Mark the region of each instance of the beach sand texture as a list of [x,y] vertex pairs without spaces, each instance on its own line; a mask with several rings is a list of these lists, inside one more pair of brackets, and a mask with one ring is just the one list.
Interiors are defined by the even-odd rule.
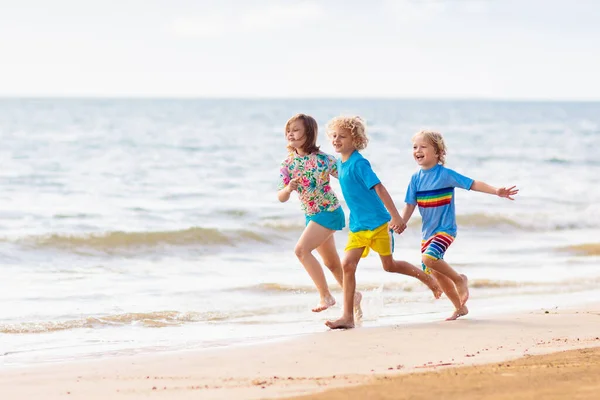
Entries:
[[[157,398],[172,399],[246,399],[279,398],[311,394],[334,388],[347,388],[342,392],[317,393],[314,398],[451,398],[460,392],[463,398],[479,398],[493,394],[497,398],[586,398],[598,388],[600,332],[600,305],[590,305],[578,309],[542,310],[512,315],[467,318],[458,321],[321,332],[283,341],[210,350],[143,355],[6,370],[0,373],[0,391],[2,399],[25,399],[34,398],[55,399]],[[556,353],[561,351],[588,348],[596,349],[571,353]],[[476,366],[455,371],[451,367]],[[530,357],[555,352],[542,358]],[[569,397],[560,397],[569,392]]]

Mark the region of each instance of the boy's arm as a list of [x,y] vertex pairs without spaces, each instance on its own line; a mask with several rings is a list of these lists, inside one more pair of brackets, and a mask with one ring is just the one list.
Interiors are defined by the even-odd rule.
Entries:
[[496,188],[484,182],[480,181],[474,181],[470,189],[476,191],[496,195],[500,197],[504,197],[509,199],[514,200],[513,196],[517,194],[519,190],[514,186],[507,188],[506,187]]
[[382,183],[380,183],[376,185],[375,184],[374,188],[377,194],[390,214],[392,218],[389,224],[390,228],[397,233],[402,233],[406,228],[406,223],[401,217],[389,193]]
[[416,207],[416,205],[406,203],[401,213],[401,217],[405,223],[408,223]]

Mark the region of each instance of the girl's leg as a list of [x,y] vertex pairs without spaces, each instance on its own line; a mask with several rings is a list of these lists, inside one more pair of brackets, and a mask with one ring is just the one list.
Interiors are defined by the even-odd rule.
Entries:
[[334,231],[328,229],[312,221],[310,221],[297,243],[295,247],[295,253],[313,281],[320,295],[320,304],[311,310],[314,312],[320,312],[330,307],[335,304],[335,300],[329,290],[323,270],[319,262],[311,252],[322,245],[325,241],[331,237]]
[[430,269],[439,273],[450,279],[454,284],[458,293],[460,301],[460,307],[456,307],[459,309],[466,304],[469,297],[468,280],[466,276],[458,273],[447,263],[442,259],[433,259],[424,255],[422,258],[423,263]]
[[343,287],[343,273],[341,261],[339,255],[335,246],[335,241],[333,233],[322,244],[316,248],[317,251],[321,257],[325,265],[332,273],[336,280],[340,285],[340,287]]
[[[317,248],[317,250],[321,257],[323,262],[332,273],[339,284],[343,289],[343,271],[341,263],[335,244],[334,235],[331,235],[326,241]],[[358,318],[362,318],[362,311],[361,306],[362,294],[356,291],[354,299],[355,316]]]
[[435,298],[439,299],[442,293],[442,289],[434,277],[426,273],[421,269],[405,261],[394,260],[392,255],[384,256],[379,255],[385,271],[411,276],[416,278],[428,286],[428,288],[432,291]]
[[343,290],[344,294],[343,313],[342,317],[335,321],[327,321],[326,324],[330,329],[345,329],[354,328],[354,297],[356,286],[356,282],[355,275],[358,263],[365,248],[358,248],[347,251],[342,262],[343,276]]
[[455,310],[453,314],[445,320],[455,320],[461,316],[468,314],[468,310],[466,306],[461,304],[460,297],[453,281],[444,275],[431,269],[432,274],[436,278],[449,300],[454,304]]

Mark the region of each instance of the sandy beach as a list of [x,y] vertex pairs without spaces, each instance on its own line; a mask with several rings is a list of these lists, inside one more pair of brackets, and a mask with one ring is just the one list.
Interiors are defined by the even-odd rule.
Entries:
[[[319,392],[359,385],[354,390],[375,390],[369,398],[383,398],[396,379],[412,379],[413,373],[440,373],[447,378],[436,379],[435,396],[456,394],[458,381],[453,378],[452,368],[470,366],[476,369],[460,368],[460,390],[476,389],[483,384],[472,375],[486,375],[486,385],[499,388],[506,387],[506,374],[520,376],[524,389],[535,394],[535,386],[527,385],[525,371],[514,366],[533,363],[529,370],[543,371],[543,366],[563,364],[581,369],[572,374],[574,385],[579,381],[598,386],[598,348],[600,344],[600,304],[568,309],[536,310],[515,315],[489,316],[473,315],[458,321],[357,329],[346,331],[332,331],[300,336],[289,340],[208,350],[133,356],[19,368],[6,368],[0,371],[0,391],[3,399],[26,399],[30,398],[65,399],[145,398],[151,394],[153,398],[184,399],[245,399],[278,398],[315,394],[317,398],[334,398],[335,391],[319,397]],[[565,354],[560,351],[595,348],[592,352],[568,353],[574,362],[565,364]],[[501,364],[525,357],[516,364]],[[340,392],[339,398],[348,398],[348,393]],[[543,358],[530,357],[550,353]],[[582,392],[580,398],[589,398]]]
[[517,360],[466,367],[450,368],[432,372],[405,374],[393,377],[387,376],[378,377],[366,384],[346,388],[329,390],[321,393],[293,398],[306,400],[379,399],[457,399],[466,400],[486,399],[490,400],[511,399],[531,400],[536,399],[597,399],[600,388],[600,347],[572,350],[536,356],[526,356]]

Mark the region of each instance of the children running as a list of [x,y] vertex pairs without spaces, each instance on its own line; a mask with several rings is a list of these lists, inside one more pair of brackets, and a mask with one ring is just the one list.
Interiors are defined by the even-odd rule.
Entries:
[[405,200],[406,204],[402,212],[402,220],[408,223],[417,205],[422,218],[422,244],[421,249],[423,270],[433,275],[437,280],[445,293],[455,307],[455,312],[446,320],[454,320],[469,313],[466,304],[469,297],[468,281],[466,276],[458,273],[447,263],[443,260],[444,254],[456,236],[457,232],[454,199],[454,188],[460,188],[492,194],[512,200],[518,192],[515,186],[496,188],[480,181],[476,181],[462,175],[444,166],[447,149],[441,134],[437,132],[427,131],[420,131],[413,138],[413,157],[421,169],[413,175],[408,186]]
[[[285,126],[285,136],[288,142],[289,155],[281,164],[278,198],[280,202],[288,201],[292,192],[297,191],[300,199],[302,209],[305,213],[306,226],[295,247],[295,253],[313,281],[320,295],[320,303],[311,311],[320,312],[334,305],[336,301],[330,292],[321,265],[311,252],[316,249],[326,266],[330,269],[338,283],[342,286],[343,280],[341,264],[335,245],[333,233],[345,227],[345,216],[338,199],[330,185],[330,176],[339,177],[335,158],[320,151],[317,145],[318,125],[314,118],[304,114],[297,114],[288,120]],[[360,293],[356,293],[356,305],[360,309]]]
[[326,325],[332,329],[346,329],[354,327],[354,294],[356,286],[355,274],[359,260],[367,256],[371,248],[379,254],[384,270],[415,277],[427,285],[438,299],[442,292],[434,278],[408,262],[394,260],[392,256],[393,248],[393,238],[390,229],[400,234],[406,227],[406,223],[400,216],[389,193],[373,171],[369,162],[358,151],[365,149],[368,141],[365,122],[359,117],[336,117],[328,124],[328,133],[336,152],[342,156],[338,161],[337,172],[344,198],[350,210],[349,235],[342,264],[344,301],[342,317],[335,321],[327,321]]

